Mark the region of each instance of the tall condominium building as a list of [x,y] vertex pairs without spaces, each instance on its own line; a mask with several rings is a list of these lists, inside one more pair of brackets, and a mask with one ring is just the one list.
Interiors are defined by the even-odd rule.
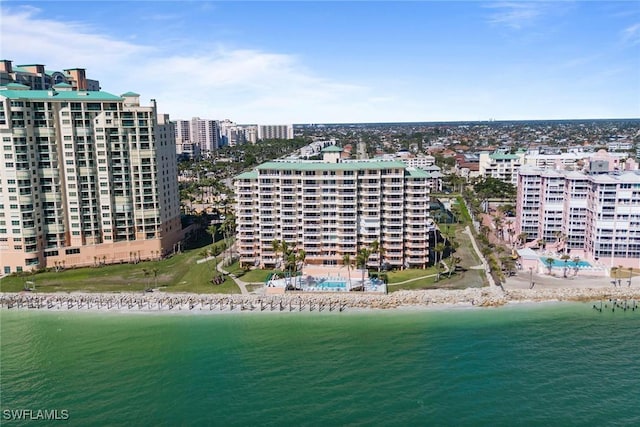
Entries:
[[75,91],[67,84],[59,84],[48,90],[0,89],[0,154],[0,265],[5,273],[62,265],[68,267],[154,258],[170,252],[182,237],[180,218],[176,158],[173,127],[167,115],[158,115],[154,101],[148,106],[140,106],[139,95],[130,92],[119,96],[99,91]]
[[340,159],[341,149],[335,146],[323,148],[323,161],[299,160],[272,161],[260,165],[254,170],[235,177],[236,197],[237,245],[241,262],[250,265],[273,266],[277,261],[272,245],[273,240],[284,241],[306,252],[306,262],[313,264],[332,265],[342,264],[343,256],[349,254],[354,260],[360,248],[369,248],[376,240],[384,250],[382,261],[375,252],[369,259],[371,267],[386,262],[392,268],[425,267],[429,261],[428,219],[429,201],[428,174],[419,169],[411,168],[399,161],[379,160],[354,161]]
[[8,86],[10,89],[12,85],[24,85],[33,90],[46,90],[51,88],[57,84],[69,84],[73,90],[78,90],[100,91],[100,86],[99,81],[87,79],[85,69],[79,68],[66,69],[61,72],[57,71],[46,70],[44,65],[40,64],[15,65],[9,60],[0,60],[0,86]]
[[177,148],[186,145],[193,145],[186,151],[195,152],[197,146],[197,151],[204,153],[215,151],[220,147],[220,131],[218,122],[216,120],[202,119],[198,117],[194,117],[190,121],[186,120],[178,120],[174,122],[175,126],[175,140]]
[[605,170],[598,172],[595,164],[591,173],[524,167],[518,173],[518,193],[516,211],[516,233],[527,233],[528,240],[541,239],[549,243],[564,240],[563,246],[570,251],[570,255],[576,255],[610,266],[640,267],[640,172],[636,170],[616,171],[612,172]]
[[293,139],[294,137],[293,125],[289,124],[290,125],[257,125],[257,140],[272,139]]

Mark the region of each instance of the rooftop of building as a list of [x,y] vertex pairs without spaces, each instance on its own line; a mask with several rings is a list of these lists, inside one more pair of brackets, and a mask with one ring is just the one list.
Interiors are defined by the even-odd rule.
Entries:
[[330,152],[341,153],[343,150],[343,148],[336,145],[329,145],[321,150],[322,153],[332,153]]
[[373,170],[377,170],[397,168],[400,169],[406,169],[406,165],[404,162],[392,160],[345,160],[335,163],[331,162],[307,160],[288,160],[283,161],[275,161],[267,162],[257,166],[257,170],[289,170],[312,171],[325,171]]
[[533,175],[548,178],[586,179],[598,183],[617,183],[621,181],[635,183],[640,183],[640,170],[611,171],[602,173],[594,173],[590,174],[585,172],[577,171],[572,171],[552,169],[545,169],[537,167],[525,166],[520,168],[518,173],[521,175]]
[[9,86],[2,86],[0,89],[0,95],[10,99],[39,100],[57,100],[80,101],[122,101],[121,97],[102,91],[60,91],[60,92],[53,90],[20,90],[10,89]]
[[254,171],[250,171],[242,173],[236,176],[234,179],[238,180],[243,179],[256,179],[258,178],[258,174],[257,171],[253,170]]
[[409,167],[406,169],[408,177],[413,178],[431,178],[432,176],[431,174],[425,171],[420,168]]

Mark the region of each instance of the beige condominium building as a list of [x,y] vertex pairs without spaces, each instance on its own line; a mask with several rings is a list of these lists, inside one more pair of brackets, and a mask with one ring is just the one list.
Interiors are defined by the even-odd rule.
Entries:
[[0,265],[3,274],[48,267],[86,266],[157,258],[174,250],[174,246],[182,237],[180,218],[174,131],[167,115],[158,115],[153,99],[150,106],[140,106],[139,94],[129,93],[118,96],[99,91],[74,90],[69,84],[59,84],[47,90],[32,90],[22,85],[0,88]]
[[382,260],[375,251],[368,260],[371,267],[386,264],[389,268],[425,267],[429,259],[428,221],[429,198],[428,174],[420,169],[408,167],[402,162],[391,160],[342,160],[340,147],[330,146],[323,149],[323,161],[297,160],[272,161],[260,165],[254,170],[235,177],[236,198],[237,248],[241,263],[272,268],[277,262],[272,242],[278,239],[305,251],[307,264],[341,265],[347,253],[353,261],[361,248],[370,249],[376,240],[383,249]]

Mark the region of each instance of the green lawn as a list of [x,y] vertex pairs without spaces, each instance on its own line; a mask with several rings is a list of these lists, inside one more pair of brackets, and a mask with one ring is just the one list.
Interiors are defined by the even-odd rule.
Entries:
[[456,196],[456,201],[460,208],[461,219],[460,223],[461,222],[464,224],[470,224],[472,221],[471,216],[462,197],[463,196]]
[[[0,280],[0,292],[16,292],[22,290],[26,280],[35,282],[36,291],[45,292],[69,292],[76,291],[99,292],[142,291],[148,287],[159,288],[163,291],[172,292],[219,293],[240,293],[239,289],[231,279],[227,278],[223,284],[215,286],[210,283],[211,278],[216,274],[213,261],[197,264],[197,260],[202,258],[200,254],[203,248],[199,248],[185,252],[164,260],[143,262],[136,264],[122,264],[100,267],[93,267],[70,269],[60,272],[44,272],[33,275],[27,274],[20,276],[9,276]],[[154,278],[154,268],[156,273]]]
[[430,267],[425,269],[409,269],[393,271],[387,273],[388,281],[389,284],[393,284],[420,277],[436,274],[437,271],[435,267]]
[[273,274],[273,270],[254,269],[256,270],[251,270],[247,272],[242,276],[242,280],[250,283],[255,282],[259,282],[264,283],[267,279],[272,272]]
[[245,282],[250,283],[264,283],[269,276],[274,270],[268,269],[254,269],[248,271],[240,267],[239,262],[233,262],[235,263],[223,268],[227,271],[232,274],[234,274]]
[[393,292],[401,290],[411,290],[430,289],[434,289],[439,287],[440,282],[436,282],[434,277],[429,277],[402,284],[387,284],[388,292]]

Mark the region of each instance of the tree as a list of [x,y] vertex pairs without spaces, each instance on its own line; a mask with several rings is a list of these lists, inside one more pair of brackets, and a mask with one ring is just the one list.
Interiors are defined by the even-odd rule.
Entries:
[[556,238],[556,250],[559,250],[566,237],[560,230],[558,230],[553,233]]
[[522,247],[525,243],[526,244],[528,238],[528,234],[527,232],[523,232],[519,234],[518,233],[517,240]]
[[151,273],[148,269],[144,268],[142,270],[144,275],[147,279],[147,285],[145,289],[151,288],[150,287],[150,283]]
[[216,235],[218,228],[216,225],[210,225],[207,229],[208,234],[210,234],[212,238],[212,242],[215,243],[216,241]]
[[437,243],[434,248],[434,252],[436,253],[436,259],[437,277],[437,281],[441,280],[440,279],[440,264],[442,260],[443,253],[446,249],[446,245],[443,243]]
[[352,263],[351,259],[350,254],[346,253],[348,254],[344,254],[342,258],[343,266],[344,264],[347,268],[349,284],[349,287],[351,287],[351,279],[350,275],[351,263]]
[[616,272],[617,282],[618,286],[621,286],[621,282],[623,270],[623,266],[622,265],[618,265]]
[[378,266],[378,272],[380,272],[381,268],[381,260],[379,255],[379,251],[380,245],[378,241],[379,240],[374,240],[371,244],[370,250],[372,254],[378,254],[378,261],[379,259]]
[[300,266],[299,270],[301,273],[302,275],[304,267],[304,263],[306,259],[306,251],[303,250],[305,249],[299,249],[297,253],[296,260],[296,262],[300,264]]
[[155,266],[152,270],[152,274],[154,279],[154,287],[157,288],[157,280],[159,269],[156,267]]
[[450,278],[452,274],[452,273],[457,267],[460,263],[461,262],[461,258],[456,256],[451,256],[450,259],[449,271],[448,276]]
[[362,290],[364,291],[365,286],[364,288],[365,273],[369,259],[371,253],[369,249],[365,248],[361,248],[357,255],[356,260],[357,265],[362,269]]
[[563,276],[565,278],[567,278],[568,267],[568,263],[570,259],[570,256],[566,254],[563,254],[560,259],[564,261]]
[[495,227],[496,231],[496,235],[499,239],[504,240],[503,231],[503,221],[501,217],[496,215],[493,219],[493,223]]
[[577,274],[579,270],[579,266],[580,258],[577,256],[576,255],[573,259],[573,264],[574,276],[577,276]]
[[490,177],[486,177],[478,180],[473,186],[474,191],[481,202],[488,200],[489,198],[508,199],[514,199],[516,195],[516,189],[514,185],[496,178]]
[[276,268],[278,264],[278,254],[281,247],[281,243],[279,240],[275,239],[271,242],[272,250],[274,253],[274,268]]
[[548,274],[551,275],[552,273],[552,268],[555,260],[552,258],[550,257],[545,259],[545,263],[547,264],[548,272],[549,270]]

